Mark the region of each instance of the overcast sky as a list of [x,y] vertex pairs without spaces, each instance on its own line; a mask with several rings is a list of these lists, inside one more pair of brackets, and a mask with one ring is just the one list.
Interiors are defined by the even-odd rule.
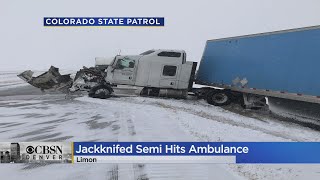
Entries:
[[[316,25],[320,25],[320,0],[202,0],[193,1],[165,0],[154,1],[150,0],[115,0],[111,1],[105,0],[51,0],[0,0],[0,70],[4,70],[47,69],[51,64],[64,69],[78,69],[84,66],[94,66],[94,57],[111,57],[116,55],[121,48],[121,54],[138,54],[149,49],[182,49],[187,51],[187,57],[189,61],[200,61],[206,40],[211,39],[257,33]],[[159,28],[136,28],[132,27],[120,28],[43,28],[43,18],[48,16],[75,17],[103,17],[152,16],[165,17],[165,27]]]

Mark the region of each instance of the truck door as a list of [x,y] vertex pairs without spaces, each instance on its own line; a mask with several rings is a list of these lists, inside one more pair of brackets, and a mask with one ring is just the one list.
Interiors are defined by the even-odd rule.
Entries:
[[168,88],[177,89],[178,85],[178,78],[180,74],[180,72],[182,61],[182,53],[180,52],[170,51],[166,51],[164,50],[157,54],[153,57],[153,61],[150,70],[151,68],[148,84],[151,87]]
[[114,83],[118,84],[133,85],[135,76],[134,71],[136,64],[136,60],[132,59],[129,58],[129,57],[125,57],[117,60],[116,65],[113,71],[113,79]]
[[176,89],[178,84],[177,77],[179,76],[179,72],[180,68],[179,65],[163,65],[161,70],[160,79],[160,83],[159,81],[160,88],[171,88]]

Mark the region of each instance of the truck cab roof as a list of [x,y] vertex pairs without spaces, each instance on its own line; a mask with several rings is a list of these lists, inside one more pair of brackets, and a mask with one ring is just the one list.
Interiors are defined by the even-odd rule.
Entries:
[[164,53],[168,52],[170,54],[171,52],[174,56],[174,53],[185,53],[185,52],[184,50],[180,50],[164,49],[153,49],[146,51],[140,54],[141,55],[145,55],[143,56],[147,55],[151,55],[152,53],[152,55],[160,53]]

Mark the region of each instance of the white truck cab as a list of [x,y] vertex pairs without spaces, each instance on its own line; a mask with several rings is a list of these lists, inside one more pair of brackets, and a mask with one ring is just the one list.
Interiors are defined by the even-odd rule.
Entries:
[[185,51],[181,50],[166,50],[160,49],[158,50],[149,50],[139,55],[120,55],[116,56],[111,64],[107,67],[105,80],[112,85],[131,85],[135,86],[144,87],[146,91],[155,91],[159,93],[168,93],[172,92],[177,93],[181,93],[186,94],[190,84],[193,80],[191,76],[194,75],[196,65],[195,63],[186,61],[186,55]]

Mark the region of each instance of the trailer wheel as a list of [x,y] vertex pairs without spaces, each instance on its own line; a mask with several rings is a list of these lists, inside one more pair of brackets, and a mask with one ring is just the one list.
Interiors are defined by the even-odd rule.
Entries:
[[100,85],[93,87],[89,92],[89,97],[96,98],[105,99],[111,97],[112,92],[113,92],[112,88],[108,85]]
[[208,92],[206,98],[208,103],[216,106],[222,106],[227,105],[231,103],[231,95],[228,91],[222,90],[212,90]]

